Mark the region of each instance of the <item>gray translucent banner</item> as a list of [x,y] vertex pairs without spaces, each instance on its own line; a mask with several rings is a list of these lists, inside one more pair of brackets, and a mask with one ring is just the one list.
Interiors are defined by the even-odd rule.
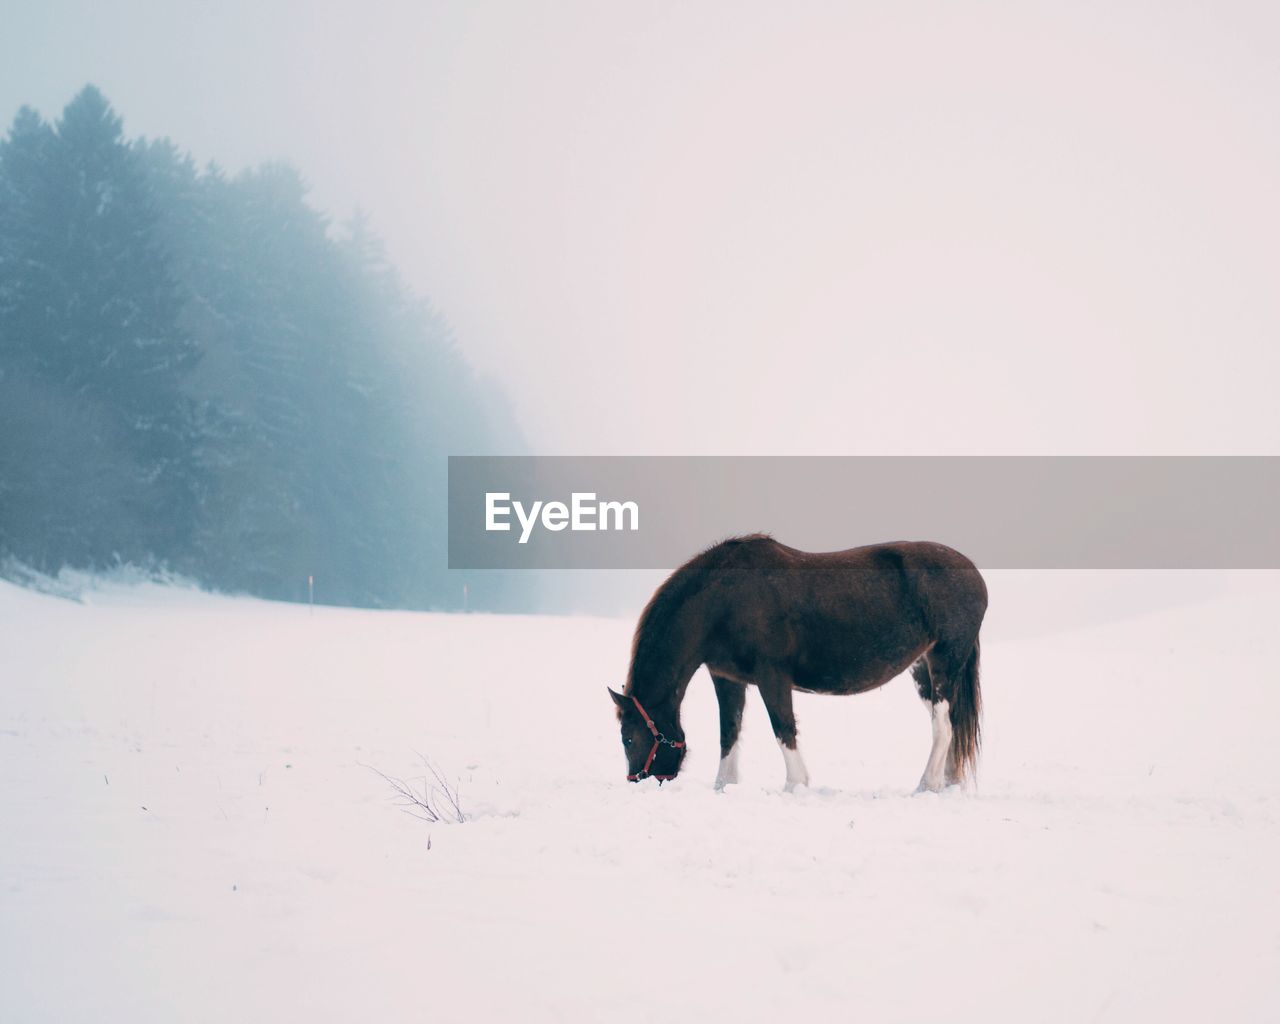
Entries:
[[670,569],[724,537],[765,531],[791,546],[820,552],[891,540],[931,540],[949,544],[988,569],[1280,569],[1280,457],[449,457],[449,566],[454,569]]

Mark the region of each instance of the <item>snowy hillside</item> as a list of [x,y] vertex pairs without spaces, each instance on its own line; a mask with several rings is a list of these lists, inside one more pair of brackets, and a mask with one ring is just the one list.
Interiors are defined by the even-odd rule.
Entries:
[[[1273,574],[1181,587],[1159,610],[1138,614],[1106,605],[1107,584],[992,576],[992,621],[983,645],[986,748],[978,793],[911,796],[930,745],[927,719],[906,679],[859,698],[798,697],[801,742],[815,788],[783,795],[783,767],[757,696],[748,699],[742,785],[715,795],[716,707],[705,673],[695,679],[684,715],[692,753],[678,782],[629,785],[605,687],[623,683],[631,622],[605,619],[423,615],[289,606],[160,587],[104,587],[76,602],[0,584],[5,674],[0,701],[0,1019],[7,1021],[731,1021],[1272,1021],[1280,1018],[1280,805],[1275,738],[1280,702],[1274,647],[1280,588]],[[460,784],[465,824],[428,824],[399,813],[373,766],[395,776],[420,776],[415,751],[428,755]],[[1062,606],[1068,585],[1096,596],[1101,615]]]

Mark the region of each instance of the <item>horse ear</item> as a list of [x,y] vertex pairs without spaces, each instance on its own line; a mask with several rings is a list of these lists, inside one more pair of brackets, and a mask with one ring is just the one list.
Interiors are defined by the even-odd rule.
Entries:
[[630,703],[629,699],[623,695],[616,692],[611,688],[608,688],[608,691],[615,704],[620,707],[624,707]]

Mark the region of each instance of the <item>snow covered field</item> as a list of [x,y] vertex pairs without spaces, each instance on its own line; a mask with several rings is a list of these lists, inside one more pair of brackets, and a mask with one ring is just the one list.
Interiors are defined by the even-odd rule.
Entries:
[[[297,607],[154,586],[92,588],[79,603],[0,584],[4,679],[0,692],[0,1021],[773,1021],[1272,1021],[1280,1019],[1280,807],[1276,740],[1280,695],[1275,649],[1280,590],[1276,575],[1146,577],[991,574],[992,609],[982,655],[987,739],[978,794],[911,795],[930,745],[927,719],[906,679],[859,698],[797,697],[802,746],[815,788],[783,795],[783,766],[757,696],[748,699],[743,785],[712,793],[718,751],[714,696],[704,673],[695,679],[684,715],[692,753],[677,783],[628,785],[606,686],[623,683],[632,622],[607,619],[422,615]],[[399,813],[371,765],[396,776],[418,776],[418,750],[459,780],[467,823],[429,825]]]

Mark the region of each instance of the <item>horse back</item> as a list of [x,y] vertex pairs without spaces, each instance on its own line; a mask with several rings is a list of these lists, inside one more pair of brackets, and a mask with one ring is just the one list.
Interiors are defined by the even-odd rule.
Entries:
[[828,693],[854,694],[885,684],[936,644],[973,644],[987,604],[986,586],[972,561],[947,546],[926,542],[896,542],[825,553],[802,552],[762,536],[740,541],[709,575],[703,612],[707,619],[707,664],[716,672],[750,683],[765,673],[787,677],[797,689]]

